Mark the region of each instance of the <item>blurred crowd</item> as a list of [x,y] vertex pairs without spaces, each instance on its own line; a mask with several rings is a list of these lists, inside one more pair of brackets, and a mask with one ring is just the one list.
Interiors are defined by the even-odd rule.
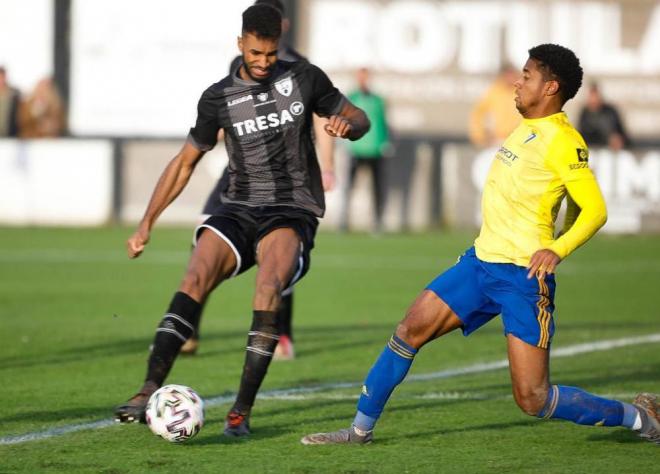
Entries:
[[38,81],[33,89],[24,95],[16,88],[12,86],[8,79],[8,71],[0,65],[0,137],[31,138],[48,138],[62,136],[66,130],[66,112],[61,96],[51,78],[44,78]]
[[[471,143],[477,147],[487,147],[499,145],[520,123],[521,117],[515,106],[514,99],[516,88],[515,84],[521,73],[510,64],[505,64],[491,85],[475,104],[471,112],[468,127],[468,135]],[[631,141],[617,107],[605,100],[598,84],[593,82],[589,84],[586,101],[581,107],[576,124],[576,128],[583,136],[588,146],[596,148],[605,147],[615,151],[631,146]]]

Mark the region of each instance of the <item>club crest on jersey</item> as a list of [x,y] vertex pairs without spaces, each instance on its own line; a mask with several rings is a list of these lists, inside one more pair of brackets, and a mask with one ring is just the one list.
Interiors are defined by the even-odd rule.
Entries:
[[268,98],[268,93],[264,92],[257,95],[258,100],[262,102],[266,101]]
[[288,97],[291,95],[293,87],[292,81],[291,77],[288,77],[279,81],[274,84],[277,91],[282,95]]

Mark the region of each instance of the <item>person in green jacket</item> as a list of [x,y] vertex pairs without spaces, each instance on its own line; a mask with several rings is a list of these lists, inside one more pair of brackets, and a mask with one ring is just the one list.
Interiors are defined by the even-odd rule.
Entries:
[[347,95],[349,100],[358,107],[365,111],[371,123],[371,129],[361,139],[348,143],[351,162],[343,210],[340,221],[340,230],[347,230],[349,219],[349,201],[357,169],[363,167],[367,168],[371,173],[373,188],[373,199],[375,214],[375,232],[382,231],[382,217],[384,205],[384,167],[383,157],[390,149],[385,100],[371,90],[369,86],[370,72],[367,68],[359,68],[356,76],[358,88]]

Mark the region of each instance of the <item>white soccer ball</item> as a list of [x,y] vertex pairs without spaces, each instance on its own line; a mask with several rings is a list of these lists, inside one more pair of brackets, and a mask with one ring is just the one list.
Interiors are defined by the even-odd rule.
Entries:
[[201,430],[204,422],[204,404],[202,398],[191,388],[181,385],[170,384],[162,387],[151,395],[146,408],[146,422],[153,433],[171,442],[182,442],[192,438]]

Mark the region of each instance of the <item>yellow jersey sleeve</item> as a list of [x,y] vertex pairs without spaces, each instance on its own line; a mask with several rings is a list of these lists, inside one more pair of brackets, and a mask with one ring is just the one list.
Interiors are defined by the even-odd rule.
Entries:
[[562,235],[548,247],[563,259],[588,240],[603,226],[607,218],[607,212],[605,202],[597,182],[588,165],[589,154],[586,146],[570,137],[558,135],[550,148],[546,162],[547,166],[555,172],[565,187],[568,195],[566,219]]

